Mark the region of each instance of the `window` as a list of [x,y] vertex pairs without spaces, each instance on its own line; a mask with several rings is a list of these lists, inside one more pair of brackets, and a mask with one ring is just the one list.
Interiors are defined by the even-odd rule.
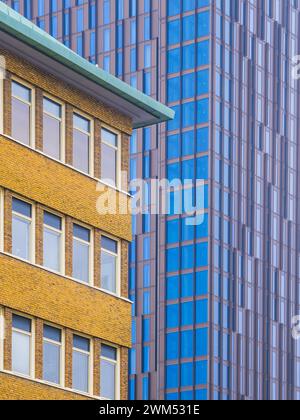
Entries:
[[118,269],[118,242],[106,237],[102,236],[101,241],[101,288],[113,293],[117,293],[118,283],[117,285]]
[[174,16],[180,13],[181,8],[180,7],[180,1],[178,0],[168,0],[168,16]]
[[62,332],[61,330],[48,325],[44,325],[43,332],[43,379],[48,382],[56,384],[61,384],[61,372],[62,344]]
[[110,23],[110,0],[104,0],[103,5],[103,23],[106,24]]
[[100,368],[101,382],[101,397],[105,399],[114,400],[118,398],[116,390],[117,380],[117,349],[106,345],[101,345],[101,364]]
[[144,48],[144,68],[148,68],[151,67],[151,45],[145,45]]
[[57,38],[58,32],[58,17],[56,16],[52,16],[50,19],[50,31],[51,35],[55,38]]
[[11,111],[12,125],[12,137],[17,140],[27,145],[31,145],[31,133],[33,124],[31,120],[32,118],[32,90],[25,86],[24,86],[17,82],[13,81],[12,84],[12,107]]
[[117,173],[118,169],[118,136],[115,134],[105,129],[102,129],[101,132],[102,148],[101,153],[101,179],[115,186],[117,185],[118,179]]
[[117,0],[116,11],[118,21],[119,20],[123,19],[124,17],[124,0]]
[[44,97],[43,102],[43,151],[48,155],[56,159],[62,159],[62,143],[61,145],[62,137],[62,106],[59,104],[49,99]]
[[82,32],[84,29],[84,10],[81,8],[76,11],[77,23],[77,32]]
[[180,31],[181,23],[179,19],[177,20],[175,20],[168,22],[168,45],[172,45],[180,43]]
[[44,214],[44,227],[43,246],[43,250],[44,266],[50,269],[55,271],[60,272],[62,267],[62,249],[63,251],[62,242],[62,219],[58,216],[52,214],[45,211]]
[[80,336],[74,335],[73,338],[73,380],[72,385],[74,389],[79,391],[88,393],[89,391],[90,380],[89,376],[90,372],[90,340],[86,338]]
[[90,173],[90,164],[91,142],[91,121],[77,114],[74,114],[73,119],[73,166],[77,169],[85,173]]
[[33,255],[32,224],[32,206],[28,203],[20,200],[16,198],[13,198],[12,203],[12,254],[23,259],[28,261],[31,260],[31,256]]
[[13,313],[12,322],[12,371],[23,375],[30,376],[32,368],[32,322],[30,319],[14,314]]
[[73,227],[73,277],[86,283],[89,283],[90,277],[90,238],[91,234],[90,230],[78,225],[74,224]]

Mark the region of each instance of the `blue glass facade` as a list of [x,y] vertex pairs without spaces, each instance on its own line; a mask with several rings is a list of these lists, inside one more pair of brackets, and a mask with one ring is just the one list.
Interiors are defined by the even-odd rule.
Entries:
[[210,196],[210,128],[211,74],[211,10],[209,1],[179,2],[169,1],[167,5],[167,40],[166,44],[167,58],[167,102],[176,112],[176,120],[168,124],[166,137],[167,143],[167,161],[166,170],[168,179],[192,180],[192,188],[198,179],[205,181],[204,219],[200,225],[194,226],[187,223],[187,214],[168,216],[166,222],[166,250],[165,347],[165,399],[206,400],[209,394],[209,232],[210,220],[209,208]]
[[[189,214],[176,215],[175,192],[171,198],[171,210],[168,216],[142,215],[133,217],[134,240],[131,246],[129,294],[133,303],[132,312],[133,346],[129,359],[129,398],[134,399],[200,400],[215,399],[300,399],[300,344],[292,339],[290,328],[292,317],[300,313],[299,256],[299,216],[297,206],[299,195],[299,172],[297,162],[299,154],[299,83],[291,78],[292,57],[300,53],[299,19],[300,5],[299,0],[162,0],[34,1],[7,2],[86,58],[146,93],[166,103],[176,111],[176,118],[165,126],[136,131],[131,140],[131,178],[190,179],[192,184],[185,186],[196,194],[195,181],[200,178],[204,181],[203,223],[195,227],[185,223]],[[151,203],[148,199],[144,206],[149,210]]]

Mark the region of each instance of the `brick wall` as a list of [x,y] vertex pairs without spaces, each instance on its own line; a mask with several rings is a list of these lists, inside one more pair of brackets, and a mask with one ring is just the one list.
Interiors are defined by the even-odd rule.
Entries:
[[21,378],[5,373],[0,373],[0,393],[1,399],[6,400],[89,400],[93,399],[72,392],[59,389],[43,384],[38,383],[25,379]]
[[0,255],[0,304],[14,309],[70,328],[83,333],[92,335],[101,339],[123,346],[131,347],[131,305],[127,302],[109,295],[103,292],[27,264],[4,255]]

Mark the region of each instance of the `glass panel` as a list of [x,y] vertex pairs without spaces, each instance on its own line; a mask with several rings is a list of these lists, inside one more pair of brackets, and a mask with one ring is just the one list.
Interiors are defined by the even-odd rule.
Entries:
[[80,116],[75,114],[73,120],[74,127],[79,129],[80,130],[87,132],[85,133],[90,133],[90,121]]
[[115,364],[105,360],[101,360],[101,366],[100,370],[101,374],[101,397],[113,400],[115,399],[115,378],[116,368]]
[[43,258],[44,256],[44,266],[52,270],[56,271],[60,271],[60,265],[61,243],[61,234],[46,228],[44,228],[44,245],[43,249],[44,253]]
[[116,150],[111,147],[107,145],[102,143],[101,162],[101,176],[102,180],[106,180],[108,182],[113,185],[116,185],[116,181],[117,175],[116,177],[117,158],[117,154]]
[[101,239],[101,246],[102,248],[107,250],[116,254],[117,253],[118,243],[115,241],[111,239],[104,236],[102,236]]
[[106,130],[102,129],[101,133],[102,141],[103,141],[115,147],[117,147],[117,135]]
[[116,348],[105,345],[101,345],[101,355],[106,358],[108,358],[113,360],[117,360],[117,350]]
[[31,222],[20,218],[17,216],[13,215],[12,222],[12,254],[23,259],[28,260],[30,259],[30,228]]
[[80,336],[74,335],[73,338],[73,347],[84,351],[89,352],[90,348],[90,340],[86,338]]
[[73,243],[73,277],[84,282],[88,283],[89,281],[89,245],[81,243],[81,242],[74,240]]
[[13,198],[12,205],[12,210],[29,218],[31,217],[32,207],[29,203],[27,203],[15,198]]
[[53,383],[58,384],[60,383],[60,346],[48,342],[44,342],[43,347],[43,380]]
[[56,159],[60,160],[61,132],[61,122],[58,120],[48,115],[44,114],[43,119],[43,149],[44,153]]
[[15,314],[13,314],[12,323],[13,328],[19,329],[29,333],[31,332],[31,320]]
[[12,336],[12,368],[13,372],[14,372],[29,376],[30,374],[30,337],[18,332],[13,331]]
[[17,140],[23,143],[23,144],[30,145],[30,106],[22,102],[15,98],[12,98],[12,137]]
[[114,293],[116,292],[116,257],[103,251],[102,250],[101,257],[101,287],[104,289]]
[[82,239],[83,241],[90,242],[90,230],[78,225],[74,224],[73,227],[73,233],[74,237],[79,238],[77,239]]
[[46,325],[44,325],[43,332],[43,334],[44,338],[51,339],[49,340],[55,341],[60,343],[61,341],[61,330],[57,328]]
[[60,217],[47,212],[44,212],[44,224],[47,224],[45,225],[50,226],[58,230],[62,230],[61,229],[62,222]]
[[28,88],[16,82],[12,82],[12,95],[21,99],[27,102],[31,102],[31,90]]
[[46,98],[44,98],[43,103],[44,111],[56,117],[57,118],[61,118],[61,105],[58,104]]
[[76,130],[74,130],[73,135],[73,166],[77,169],[83,172],[88,173],[89,171],[89,136]]
[[88,392],[88,387],[89,381],[88,379],[89,356],[78,352],[77,351],[73,351],[73,388],[76,390],[84,392]]

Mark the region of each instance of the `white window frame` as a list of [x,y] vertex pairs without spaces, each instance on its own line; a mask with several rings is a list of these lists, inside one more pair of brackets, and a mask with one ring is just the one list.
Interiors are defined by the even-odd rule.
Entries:
[[0,238],[0,252],[4,252],[4,191],[0,186],[0,233],[1,231]]
[[43,207],[43,217],[45,212],[51,214],[60,218],[61,220],[61,230],[58,230],[44,223],[44,216],[43,219],[43,250],[44,248],[44,230],[45,228],[55,233],[59,233],[61,234],[60,239],[60,269],[57,273],[56,271],[44,266],[44,260],[43,263],[43,267],[49,271],[52,271],[59,274],[64,275],[65,275],[65,240],[66,236],[65,229],[65,217],[58,213]]
[[[120,296],[121,294],[121,245],[120,240],[115,238],[111,235],[101,234],[101,246],[100,253],[101,251],[100,260],[100,289],[105,292],[116,296]],[[104,252],[112,256],[116,257],[116,292],[112,292],[103,288],[102,285],[102,252]],[[117,254],[103,248],[102,243],[102,237],[107,237],[107,238],[112,240],[117,243]]]
[[[43,116],[45,114],[51,117],[60,121],[60,157],[59,161],[62,163],[65,163],[65,144],[66,146],[65,138],[66,126],[65,107],[65,103],[53,96],[47,93],[43,92],[43,99],[45,99],[53,102],[61,106],[61,118],[58,118],[46,112],[43,106]],[[48,157],[55,160],[57,160],[51,156]],[[44,151],[43,149],[43,153],[47,156],[48,156]],[[43,139],[44,141],[44,137],[43,135]]]
[[29,244],[29,260],[24,259],[15,255],[12,253],[11,255],[16,258],[26,262],[29,263],[35,264],[35,244],[36,228],[35,224],[36,216],[35,218],[36,212],[36,210],[34,204],[28,200],[24,198],[14,194],[12,197],[12,201],[15,198],[28,204],[31,205],[32,213],[31,218],[29,218],[19,213],[12,210],[11,215],[11,227],[13,223],[13,217],[14,215],[19,218],[27,221],[31,221],[30,226],[29,235],[30,233]]
[[4,134],[4,83],[3,76],[5,76],[5,69],[0,70],[0,134]]
[[5,329],[4,308],[0,306],[0,370],[2,371],[4,368],[4,347]]
[[[19,140],[17,139],[13,139],[22,145],[35,149],[36,144],[35,137],[35,112],[36,108],[35,99],[35,89],[33,86],[22,79],[15,76],[14,75],[11,79],[11,91],[12,93],[12,86],[13,82],[15,82],[23,86],[31,91],[31,102],[24,101],[22,98],[16,97],[11,93],[11,98],[15,98],[20,101],[30,106],[30,138],[29,145],[27,145],[23,143]],[[11,112],[11,114],[11,120],[13,117]]]
[[[93,361],[94,355],[93,344],[93,340],[88,336],[74,332],[72,338],[72,360],[73,358],[73,352],[75,351],[82,354],[87,355],[89,356],[88,369],[88,391],[87,393],[83,391],[77,390],[73,387],[73,365],[72,368],[72,389],[77,392],[79,392],[83,394],[89,394],[89,395],[93,394],[94,379],[93,374]],[[82,337],[83,338],[89,340],[90,346],[90,351],[88,352],[74,347],[74,336]]]
[[[109,186],[114,187],[119,190],[121,187],[120,182],[121,184],[121,162],[122,138],[121,133],[115,129],[109,126],[102,123],[101,124],[101,130],[100,134],[101,144],[101,154],[100,159],[102,159],[102,144],[104,144],[117,152],[116,155],[117,162],[116,163],[116,185],[114,186],[109,184]],[[117,136],[117,147],[113,146],[102,139],[102,130],[105,130]],[[102,180],[102,174],[100,174],[100,180]]]
[[20,313],[16,311],[15,310],[12,314],[12,318],[14,314],[15,315],[22,317],[31,321],[31,333],[27,333],[26,331],[20,330],[12,326],[11,328],[11,332],[12,336],[14,331],[20,334],[26,335],[26,336],[30,337],[30,358],[29,362],[30,372],[29,376],[21,374],[21,373],[13,371],[13,366],[12,368],[13,360],[13,354],[11,351],[11,372],[16,375],[28,378],[34,378],[35,376],[35,325],[33,317],[30,316],[26,314]]
[[[73,128],[72,133],[72,145],[74,141],[74,131],[76,130],[86,135],[88,134],[90,143],[88,160],[89,158],[89,170],[87,173],[82,171],[74,166],[72,162],[72,167],[79,172],[89,176],[94,177],[94,123],[94,119],[80,110],[76,109],[74,109],[72,115],[72,124]],[[89,133],[79,129],[80,128],[75,128],[74,123],[74,116],[76,115],[84,119],[88,120],[90,124],[90,131]],[[73,161],[73,155],[72,157],[72,161]]]
[[[57,384],[50,382],[46,381],[43,376],[43,381],[50,384],[64,388],[65,386],[65,332],[63,328],[59,327],[58,326],[48,322],[44,322],[43,325],[43,329],[45,325],[46,326],[52,327],[57,329],[61,331],[61,342],[60,344],[57,342],[44,337],[44,330],[43,333],[43,347],[45,342],[58,346],[59,344],[60,348],[60,380],[59,384]],[[44,374],[44,365],[42,365],[43,370],[43,374]]]
[[[100,347],[100,397],[102,400],[106,400],[110,401],[110,400],[101,396],[101,364],[102,360],[110,362],[110,363],[115,365],[116,369],[115,370],[115,401],[120,400],[121,394],[121,379],[120,375],[121,371],[120,364],[120,348],[110,343],[105,342],[101,342]],[[102,345],[104,345],[115,349],[117,358],[116,360],[110,359],[103,356],[102,355]]]
[[73,228],[75,224],[85,229],[89,230],[90,234],[90,242],[87,242],[81,239],[74,236],[74,233],[72,229],[72,258],[73,256],[73,247],[74,241],[76,241],[80,243],[85,245],[89,245],[89,277],[88,282],[85,282],[81,280],[74,277],[73,276],[73,266],[72,269],[72,277],[74,280],[83,284],[92,286],[94,283],[93,279],[94,273],[94,230],[90,227],[79,222],[75,221],[74,220],[72,226]]

